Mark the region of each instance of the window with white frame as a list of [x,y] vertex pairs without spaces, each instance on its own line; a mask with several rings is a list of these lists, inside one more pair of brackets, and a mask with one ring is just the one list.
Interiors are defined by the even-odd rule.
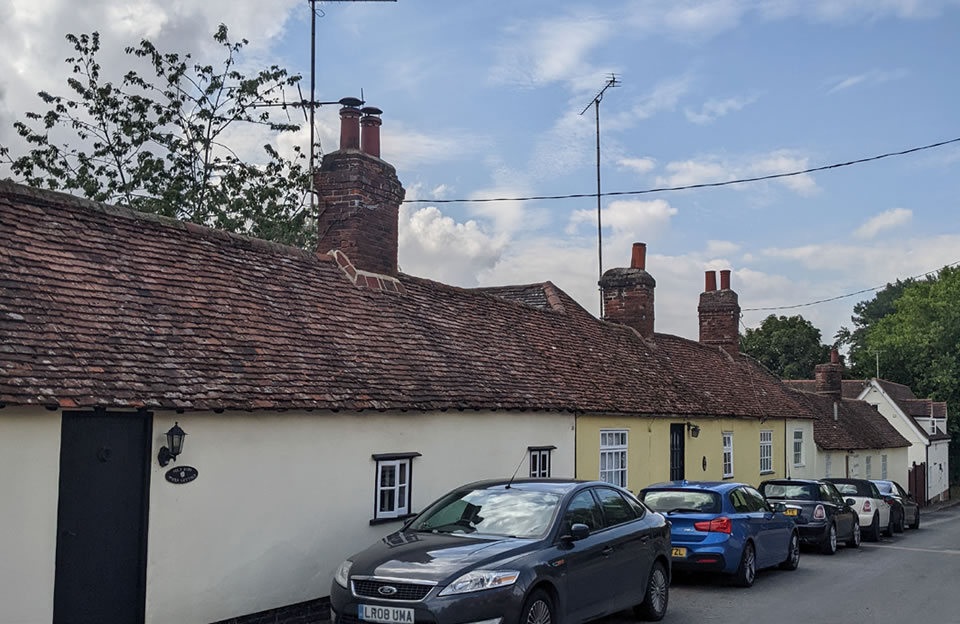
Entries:
[[888,478],[887,459],[887,454],[883,454],[881,457],[881,479],[885,480]]
[[804,431],[801,429],[795,429],[793,435],[793,462],[794,466],[804,466]]
[[411,514],[411,507],[412,459],[421,455],[418,453],[401,453],[397,454],[381,454],[372,456],[376,463],[376,485],[374,515],[374,520],[386,520],[406,517]]
[[832,458],[831,454],[827,453],[825,457],[825,477],[830,477],[832,468]]
[[773,446],[773,430],[760,430],[760,473],[767,473],[773,472],[772,450]]
[[930,419],[929,424],[929,433],[934,434],[937,432],[937,428],[935,419]]
[[612,430],[608,431],[601,431],[600,452],[600,461],[599,480],[623,487],[627,487],[627,469],[628,435],[627,430]]
[[557,447],[551,446],[543,446],[539,447],[528,447],[530,459],[530,467],[529,476],[532,478],[549,478],[551,475],[551,452]]
[[733,432],[722,432],[723,452],[722,461],[723,477],[728,478],[733,477],[734,473],[733,454]]
[[865,456],[865,475],[866,479],[872,479],[872,456]]

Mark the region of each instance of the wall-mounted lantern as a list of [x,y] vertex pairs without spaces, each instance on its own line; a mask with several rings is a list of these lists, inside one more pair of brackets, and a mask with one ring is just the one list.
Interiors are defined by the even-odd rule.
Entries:
[[689,422],[686,423],[686,424],[692,438],[697,438],[700,433],[700,428],[699,426]]
[[175,425],[166,433],[167,445],[161,448],[158,454],[158,461],[161,467],[166,466],[171,460],[176,461],[176,457],[182,452],[184,439],[186,433],[175,421]]

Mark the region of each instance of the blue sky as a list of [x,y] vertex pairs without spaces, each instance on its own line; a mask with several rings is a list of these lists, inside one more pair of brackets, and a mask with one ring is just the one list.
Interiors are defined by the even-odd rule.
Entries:
[[[429,199],[593,192],[595,186],[593,117],[577,115],[613,70],[624,82],[601,103],[604,189],[612,191],[721,180],[817,166],[960,136],[960,89],[954,64],[960,56],[960,2],[897,0],[792,0],[433,2],[400,1],[395,3],[320,3],[324,16],[318,20],[318,98],[334,100],[364,90],[368,102],[384,109],[383,157],[394,164],[410,198]],[[951,146],[914,155],[776,182],[604,200],[604,268],[626,265],[633,240],[649,244],[648,270],[657,280],[657,329],[696,338],[696,304],[705,269],[731,268],[743,308],[793,304],[856,290],[960,260],[960,148]],[[552,280],[596,312],[596,205],[594,199],[498,204],[408,204],[402,211],[400,263],[405,271],[465,286]],[[259,2],[214,0],[202,3],[97,2],[80,21],[51,0],[45,27],[17,0],[3,21],[22,41],[8,43],[8,79],[0,79],[0,126],[30,102],[21,95],[47,83],[30,73],[63,59],[62,31],[98,28],[107,40],[124,45],[144,34],[171,45],[203,48],[205,35],[221,20],[253,42],[251,63],[266,61],[309,72],[309,13],[304,2],[285,0],[264,9]],[[799,310],[829,337],[848,319],[855,299]],[[331,106],[320,113],[320,136],[327,151],[336,144],[336,110]],[[746,313],[745,323],[756,326],[764,313]],[[304,139],[299,135],[280,140],[281,148]],[[254,148],[262,136],[237,137]]]

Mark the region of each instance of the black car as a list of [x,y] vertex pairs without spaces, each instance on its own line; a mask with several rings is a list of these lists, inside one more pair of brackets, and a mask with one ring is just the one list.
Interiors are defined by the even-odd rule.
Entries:
[[788,502],[799,508],[794,519],[799,532],[801,543],[818,546],[823,553],[832,555],[836,552],[839,541],[844,541],[849,547],[858,548],[861,540],[859,518],[855,508],[840,493],[832,483],[826,481],[793,479],[778,479],[761,482],[759,490],[768,500]]
[[461,624],[583,622],[633,607],[643,619],[660,620],[666,613],[671,569],[669,522],[661,515],[648,509],[627,491],[605,483],[542,479],[471,483],[448,493],[392,534],[342,563],[330,589],[334,624],[365,621],[387,624]]
[[912,495],[907,492],[895,481],[883,480],[874,480],[873,483],[875,484],[882,495],[892,497],[896,502],[896,518],[893,520],[895,532],[903,532],[909,517],[909,527],[912,529],[918,529],[920,525],[920,509],[918,504]]

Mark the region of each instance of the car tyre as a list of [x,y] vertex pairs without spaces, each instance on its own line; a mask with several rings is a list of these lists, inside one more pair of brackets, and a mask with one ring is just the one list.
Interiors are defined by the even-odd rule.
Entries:
[[867,537],[868,541],[875,542],[879,541],[880,536],[879,519],[879,514],[875,513],[872,520],[871,524],[866,537]]
[[850,539],[846,543],[847,546],[851,548],[859,548],[861,541],[861,531],[858,520],[853,526],[853,531]]
[[916,510],[914,522],[910,523],[910,528],[914,530],[919,529],[920,525],[920,512],[919,507]]
[[828,555],[834,555],[837,551],[837,530],[835,524],[831,523],[827,536],[821,545],[821,553]]
[[751,587],[754,583],[756,576],[756,556],[754,546],[752,542],[746,542],[742,553],[740,565],[734,575],[733,581],[736,586],[747,588]]
[[555,607],[553,601],[547,592],[538,589],[530,594],[524,603],[519,620],[519,624],[552,624],[556,621],[555,612]]
[[669,581],[665,566],[657,560],[651,568],[643,603],[634,608],[634,614],[639,619],[647,621],[661,621],[666,614],[669,598]]
[[894,533],[895,528],[894,514],[892,510],[888,519],[888,523],[886,527],[883,532],[884,536],[888,537],[892,537]]
[[897,521],[894,526],[894,531],[897,533],[904,533],[905,529],[905,510],[899,510]]
[[785,570],[792,571],[797,569],[799,565],[800,555],[800,546],[798,534],[794,532],[791,537],[787,559],[780,564],[780,569]]

